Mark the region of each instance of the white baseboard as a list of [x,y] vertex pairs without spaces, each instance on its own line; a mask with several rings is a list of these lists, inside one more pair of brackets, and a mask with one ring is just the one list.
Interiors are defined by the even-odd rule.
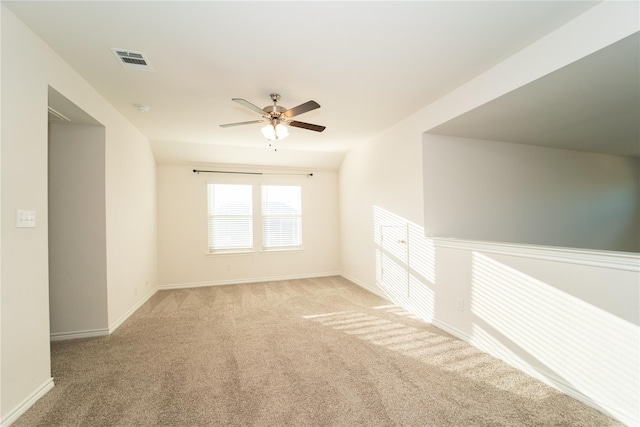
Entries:
[[105,329],[98,329],[79,331],[52,333],[50,335],[50,341],[60,341],[74,339],[95,337],[109,335],[109,329],[103,328]]
[[447,325],[442,323],[435,319],[430,323],[434,326],[465,342],[470,343],[471,337],[454,328],[450,327]]
[[266,277],[242,279],[223,280],[202,282],[186,283],[161,285],[157,288],[160,290],[178,289],[200,287],[229,285],[238,284],[257,283],[275,281],[291,280],[300,279],[321,277],[336,276],[342,275],[340,272],[325,272],[323,273],[316,273],[297,275]]
[[109,325],[108,334],[112,333],[120,326],[132,315],[145,303],[157,292],[158,288],[153,289],[144,297],[136,304],[116,321],[115,323],[110,326]]
[[49,379],[39,387],[28,397],[24,400],[15,408],[8,413],[0,422],[0,427],[7,427],[14,423],[15,421],[41,398],[54,387],[53,377]]
[[369,286],[369,285],[350,276],[344,273],[339,274],[344,278],[348,280],[370,292],[390,302],[389,296],[385,294],[383,290],[377,287]]
[[477,348],[503,361],[513,367],[575,399],[601,412],[630,426],[634,425],[637,421],[624,414],[605,409],[596,403],[590,398],[574,388],[571,384],[567,382],[563,379],[549,373],[540,371],[516,358],[506,352],[502,352],[488,346],[483,345],[472,337],[460,331],[434,319],[432,325]]
[[157,289],[153,289],[142,299],[122,316],[112,325],[108,328],[77,331],[54,333],[50,334],[50,341],[61,341],[75,339],[97,337],[102,336],[106,336],[112,333],[145,303],[150,298],[154,295]]

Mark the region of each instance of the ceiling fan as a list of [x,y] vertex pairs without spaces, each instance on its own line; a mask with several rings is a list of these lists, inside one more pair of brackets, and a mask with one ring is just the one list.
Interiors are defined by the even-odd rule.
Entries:
[[269,123],[261,129],[263,134],[268,140],[280,140],[288,136],[288,130],[285,125],[301,128],[318,132],[322,132],[326,127],[324,126],[291,120],[291,118],[309,111],[320,108],[319,104],[312,100],[290,109],[277,105],[281,95],[273,92],[270,97],[274,105],[267,106],[262,109],[242,98],[233,98],[232,100],[256,112],[263,117],[259,120],[249,121],[225,124],[219,125],[223,128],[257,123]]

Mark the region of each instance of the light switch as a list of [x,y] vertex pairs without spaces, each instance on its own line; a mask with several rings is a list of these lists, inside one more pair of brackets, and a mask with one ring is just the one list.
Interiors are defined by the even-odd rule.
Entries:
[[17,210],[17,222],[16,227],[21,228],[32,228],[36,226],[36,215],[35,211],[21,210]]

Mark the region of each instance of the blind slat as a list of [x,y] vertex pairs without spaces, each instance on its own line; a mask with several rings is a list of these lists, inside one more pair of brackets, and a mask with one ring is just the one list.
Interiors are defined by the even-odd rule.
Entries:
[[280,186],[266,185],[262,187],[262,220],[263,240],[262,245],[264,249],[301,248],[301,186]]
[[252,185],[220,184],[208,184],[208,238],[209,252],[250,250],[253,246]]
[[[208,184],[208,238],[209,252],[236,252],[249,251],[253,249],[253,210],[252,200],[253,186],[242,184]],[[301,186],[263,185],[261,189],[262,229],[262,249],[298,249],[302,247],[301,224]]]

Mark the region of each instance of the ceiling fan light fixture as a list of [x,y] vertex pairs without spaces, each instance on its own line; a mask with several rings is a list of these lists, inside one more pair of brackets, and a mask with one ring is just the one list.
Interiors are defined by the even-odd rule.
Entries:
[[280,123],[275,125],[271,124],[265,126],[261,129],[262,135],[269,140],[281,140],[287,137],[289,134],[287,127]]

